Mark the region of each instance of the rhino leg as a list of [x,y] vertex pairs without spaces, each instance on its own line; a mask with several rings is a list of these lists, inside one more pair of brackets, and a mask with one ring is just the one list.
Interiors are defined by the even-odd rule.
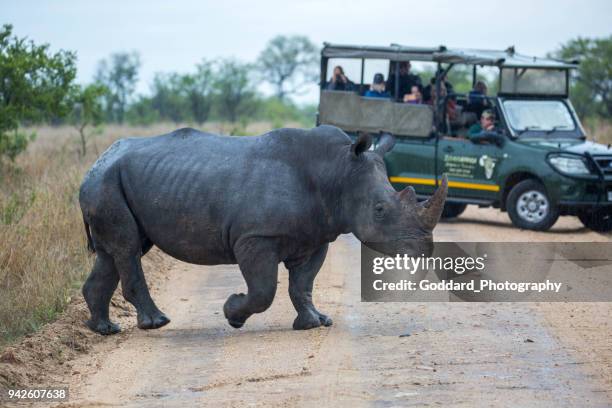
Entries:
[[289,266],[289,294],[292,302],[298,314],[293,324],[293,328],[297,330],[304,330],[322,326],[332,326],[332,320],[327,316],[319,312],[312,303],[312,293],[314,280],[324,261],[328,250],[328,244],[325,244],[303,262],[297,265],[293,265]]
[[223,307],[224,314],[231,326],[239,329],[253,313],[260,313],[268,309],[272,303],[276,292],[278,271],[278,259],[275,253],[266,242],[241,245],[245,249],[236,251],[236,255],[240,269],[246,282],[248,290],[247,294],[242,293],[229,296]]
[[[157,307],[151,298],[145,279],[141,264],[141,255],[150,249],[151,243],[141,232],[121,192],[113,186],[106,186],[96,202],[88,202],[89,223],[96,251],[100,254],[108,254],[120,279],[124,298],[136,308],[138,327],[142,329],[154,329],[164,326],[170,321]],[[116,288],[116,276],[112,275],[112,281]],[[105,277],[101,276],[96,279],[101,280],[109,277],[107,273]],[[105,292],[100,297],[107,298],[109,293]]]
[[132,303],[137,310],[137,326],[141,329],[155,329],[164,326],[171,321],[157,307],[153,301],[148,290],[143,271],[140,256],[130,256],[126,257],[115,258],[115,262],[121,279],[122,291],[124,297],[128,302]]
[[112,296],[119,282],[119,276],[113,262],[112,258],[107,254],[98,249],[96,260],[92,270],[83,287],[82,292],[92,317],[85,323],[89,328],[94,331],[104,335],[108,335],[116,333],[120,331],[119,325],[111,322],[109,318],[109,304]]

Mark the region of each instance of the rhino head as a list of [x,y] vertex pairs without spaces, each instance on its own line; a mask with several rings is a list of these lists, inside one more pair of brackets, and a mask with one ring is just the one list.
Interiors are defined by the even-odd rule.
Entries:
[[344,191],[343,198],[344,211],[350,215],[350,229],[362,243],[370,248],[387,255],[404,254],[411,256],[431,255],[433,248],[432,232],[442,213],[447,193],[447,178],[444,176],[438,189],[427,201],[418,202],[415,190],[409,186],[398,193],[389,182],[383,158],[385,154],[392,149],[395,143],[395,137],[383,133],[375,150],[370,150],[372,139],[369,134],[361,134],[356,142],[351,145],[349,182]]

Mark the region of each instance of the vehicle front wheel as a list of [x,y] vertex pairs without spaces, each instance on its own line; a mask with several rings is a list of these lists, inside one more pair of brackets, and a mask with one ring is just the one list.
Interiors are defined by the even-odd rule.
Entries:
[[458,217],[458,216],[464,212],[467,206],[466,204],[456,203],[451,203],[447,202],[444,206],[443,213],[442,211],[441,218],[444,219],[449,219]]
[[604,208],[600,208],[592,210],[586,210],[578,214],[578,217],[583,224],[583,225],[592,230],[598,232],[608,232],[612,231],[612,209]]
[[539,231],[544,231],[552,227],[559,217],[559,211],[556,205],[550,200],[544,187],[540,182],[532,179],[527,179],[515,185],[507,196],[506,206],[510,219],[515,226],[521,228]]

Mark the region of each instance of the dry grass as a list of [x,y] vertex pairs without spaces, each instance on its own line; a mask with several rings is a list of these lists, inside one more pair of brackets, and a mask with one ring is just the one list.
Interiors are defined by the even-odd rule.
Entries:
[[[76,130],[69,127],[44,127],[33,129],[38,136],[25,153],[19,157],[15,166],[0,168],[0,344],[10,341],[24,334],[37,330],[43,323],[53,320],[75,294],[91,268],[93,257],[87,254],[82,220],[78,203],[78,189],[83,175],[99,154],[118,138],[132,136],[145,136],[162,134],[180,127],[174,124],[157,124],[150,127],[136,127],[106,126],[100,134],[90,141],[88,154],[82,159],[78,153],[79,146]],[[244,134],[258,134],[269,130],[269,124],[255,123],[240,131]],[[228,133],[235,129],[230,126],[214,123],[204,127],[209,131]]]
[[584,126],[590,139],[604,144],[608,144],[612,143],[612,121],[608,120],[598,119],[589,119],[585,121]]
[[[78,213],[77,195],[80,178],[86,166],[85,161],[79,160],[65,128],[62,133],[55,129],[41,129],[38,140],[18,161],[16,167],[4,167],[1,171],[2,182],[0,190],[0,307],[0,340],[6,341],[38,328],[40,324],[50,320],[64,307],[74,289],[90,267],[90,260],[83,246],[82,229],[82,222]],[[89,163],[93,158],[87,157]]]

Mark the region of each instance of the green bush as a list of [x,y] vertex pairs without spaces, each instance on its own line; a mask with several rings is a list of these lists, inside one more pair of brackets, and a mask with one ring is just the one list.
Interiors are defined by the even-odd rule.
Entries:
[[35,123],[41,121],[64,116],[71,110],[69,96],[76,73],[76,57],[74,53],[63,51],[51,53],[48,45],[37,45],[29,40],[12,36],[12,25],[4,25],[0,31],[0,77],[2,84],[0,91],[0,160],[4,157],[14,160],[16,156],[26,148],[33,136],[17,131],[22,122]]

